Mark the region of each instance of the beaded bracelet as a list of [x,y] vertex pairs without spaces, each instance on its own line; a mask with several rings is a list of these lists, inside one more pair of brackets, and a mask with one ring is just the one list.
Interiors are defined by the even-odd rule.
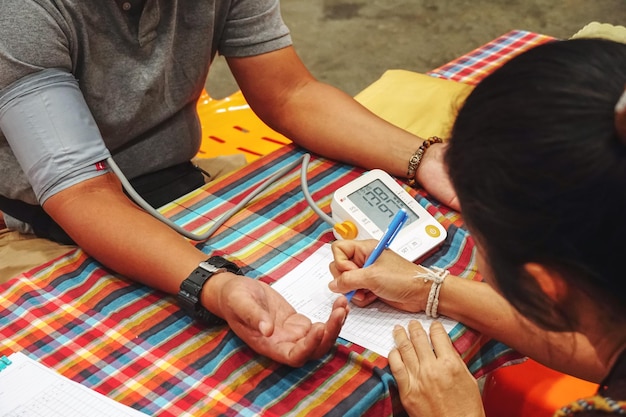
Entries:
[[415,175],[425,153],[428,147],[435,143],[441,143],[444,141],[442,139],[436,136],[432,136],[425,140],[422,144],[411,157],[408,164],[407,175],[408,180],[407,182],[409,186],[414,187],[416,186],[417,182],[415,179]]

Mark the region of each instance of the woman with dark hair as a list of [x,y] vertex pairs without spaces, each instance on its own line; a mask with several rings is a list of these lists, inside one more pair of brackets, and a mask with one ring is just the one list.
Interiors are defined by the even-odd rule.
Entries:
[[[403,260],[388,250],[371,267],[361,268],[375,241],[343,241],[333,244],[335,259],[331,267],[335,279],[329,286],[339,293],[361,288],[352,300],[361,307],[378,298],[404,310],[446,315],[472,327],[559,371],[601,383],[597,396],[565,407],[554,415],[617,415],[626,413],[626,287],[622,263],[626,258],[626,222],[623,218],[626,208],[626,45],[609,41],[582,39],[548,43],[517,56],[482,81],[467,99],[456,120],[446,154],[448,170],[461,205],[464,220],[476,243],[477,264],[486,282],[478,282],[434,272]],[[389,355],[390,367],[398,383],[401,400],[411,416],[466,416],[483,415],[478,387],[440,324],[434,322],[429,337],[418,322],[411,322],[407,332],[399,327],[393,331],[397,347]]]

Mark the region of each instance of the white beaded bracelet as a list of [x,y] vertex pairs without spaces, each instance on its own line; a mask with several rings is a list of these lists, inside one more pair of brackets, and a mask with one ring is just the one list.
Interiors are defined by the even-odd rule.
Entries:
[[440,288],[444,280],[449,274],[449,270],[436,267],[427,268],[422,266],[424,270],[419,272],[415,275],[415,278],[422,278],[426,282],[431,281],[432,283],[427,302],[425,313],[428,316],[434,318],[438,317],[437,311],[438,309]]

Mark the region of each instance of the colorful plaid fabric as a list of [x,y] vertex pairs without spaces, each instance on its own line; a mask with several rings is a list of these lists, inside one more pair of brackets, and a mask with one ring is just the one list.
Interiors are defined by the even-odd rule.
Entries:
[[[0,288],[0,355],[21,350],[61,373],[114,399],[151,415],[168,416],[226,415],[230,416],[341,415],[386,416],[402,411],[394,381],[385,358],[343,340],[325,357],[296,369],[281,365],[255,354],[225,327],[209,329],[196,324],[177,307],[175,299],[113,274],[79,249],[55,261],[17,277]],[[249,276],[271,282],[279,278],[333,237],[328,227],[308,207],[301,194],[298,173],[294,170],[230,220],[207,242],[198,246],[205,252],[235,258]],[[163,208],[165,214],[187,229],[202,232],[220,215],[235,204],[267,174],[301,157],[302,151],[290,145],[259,160],[240,171]],[[441,248],[424,263],[450,269],[451,273],[471,279],[480,279],[476,273],[473,244],[458,214],[429,200],[425,194],[412,191],[419,202],[445,226],[449,235]],[[517,52],[550,39],[533,33],[514,31],[433,72],[438,76],[472,82]],[[515,352],[458,324],[451,334],[453,342],[476,377],[507,363],[520,358]],[[314,157],[309,168],[309,187],[314,198],[327,213],[333,191],[361,174],[362,170]]]
[[488,43],[432,71],[431,75],[472,85],[477,83],[496,68],[502,65],[507,61],[522,52],[540,44],[555,39],[547,36],[525,31],[515,30]]

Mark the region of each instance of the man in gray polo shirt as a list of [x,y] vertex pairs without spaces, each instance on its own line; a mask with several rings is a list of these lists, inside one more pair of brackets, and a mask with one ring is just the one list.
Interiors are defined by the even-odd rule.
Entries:
[[[368,168],[378,167],[398,176],[406,175],[407,163],[421,140],[379,119],[343,93],[312,78],[292,48],[289,32],[280,16],[278,0],[205,0],[183,1],[132,0],[3,0],[0,4],[0,210],[9,224],[61,242],[69,238],[105,265],[122,274],[166,292],[189,298],[189,290],[181,291],[181,285],[200,271],[203,280],[196,295],[201,316],[225,319],[234,331],[257,352],[293,366],[322,355],[333,345],[346,313],[346,300],[338,300],[327,323],[311,324],[266,284],[234,274],[219,261],[215,273],[197,268],[207,257],[167,227],[139,209],[127,198],[116,178],[102,162],[111,155],[127,177],[138,181],[156,173],[165,173],[162,179],[184,177],[184,181],[172,180],[177,197],[202,183],[188,166],[199,147],[200,128],[195,108],[216,52],[224,55],[250,106],[267,124],[313,152]],[[440,162],[442,147],[432,146],[414,178],[438,193],[444,203],[453,198]]]

